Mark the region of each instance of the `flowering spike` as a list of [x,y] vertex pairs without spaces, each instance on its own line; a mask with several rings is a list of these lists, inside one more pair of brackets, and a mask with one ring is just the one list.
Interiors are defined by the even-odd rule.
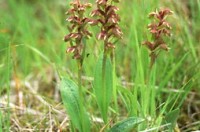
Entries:
[[[93,22],[94,23],[96,23],[92,21],[92,20],[86,17],[84,17],[84,13],[86,9],[91,7],[91,3],[81,4],[80,1],[74,1],[70,3],[71,7],[66,13],[68,16],[69,17],[65,20],[72,24],[71,26],[68,26],[68,28],[70,32],[69,34],[64,36],[64,41],[67,42],[69,41],[71,45],[66,51],[67,53],[71,53],[75,54],[73,56],[74,59],[83,59],[83,48],[84,48],[82,43],[82,39],[84,38],[88,38],[93,35],[87,30],[87,25]],[[82,63],[82,60],[81,61]]]
[[170,25],[166,20],[167,16],[172,14],[173,12],[169,9],[164,9],[162,10],[153,12],[149,14],[149,18],[153,18],[154,21],[147,26],[148,29],[152,35],[154,42],[145,41],[143,44],[144,45],[149,49],[151,53],[150,52],[151,62],[151,66],[153,65],[155,61],[157,56],[158,56],[157,50],[163,50],[168,51],[169,49],[166,43],[164,42],[163,37],[168,36],[168,37],[171,36],[170,29],[171,31],[171,27]]
[[92,10],[91,16],[95,16],[99,18],[98,19],[88,22],[92,24],[92,25],[96,25],[99,23],[101,26],[101,30],[99,34],[98,32],[97,39],[100,40],[104,40],[104,46],[106,50],[112,49],[115,47],[113,43],[109,41],[114,40],[113,38],[118,39],[122,38],[122,32],[118,24],[120,20],[120,18],[118,14],[116,13],[119,9],[119,8],[109,3],[115,2],[115,3],[120,1],[118,0],[112,0],[112,2],[108,2],[108,0],[96,0],[97,7],[98,8],[93,11]]

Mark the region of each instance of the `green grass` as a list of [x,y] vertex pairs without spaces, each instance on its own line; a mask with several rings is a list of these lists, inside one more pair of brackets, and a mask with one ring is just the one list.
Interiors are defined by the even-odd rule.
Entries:
[[[114,86],[113,98],[109,104],[107,117],[104,112],[104,116],[109,124],[103,124],[97,97],[93,88],[94,83],[93,79],[98,58],[102,51],[103,47],[103,43],[98,41],[95,36],[99,29],[90,27],[93,31],[94,35],[87,43],[86,53],[90,54],[85,59],[83,65],[84,69],[83,73],[84,77],[82,82],[85,102],[84,106],[90,117],[91,121],[92,131],[106,130],[116,123],[133,117],[146,119],[133,130],[138,131],[158,130],[161,126],[163,131],[172,129],[170,123],[174,126],[178,123],[180,131],[190,131],[200,129],[200,124],[191,125],[200,119],[200,115],[197,113],[200,105],[199,100],[200,94],[200,61],[199,57],[200,53],[200,27],[200,0],[184,1],[178,0],[174,2],[168,1],[165,2],[157,0],[125,0],[118,4],[121,18],[120,25],[124,33],[123,39],[117,42],[115,52],[115,72],[113,84]],[[68,34],[66,18],[65,13],[69,6],[69,1],[63,0],[53,1],[41,0],[32,1],[24,0],[0,0],[0,7],[0,96],[0,131],[35,129],[36,130],[53,130],[61,129],[65,131],[69,130],[71,122],[67,121],[63,122],[68,113],[65,113],[63,104],[58,92],[59,76],[65,76],[77,83],[77,74],[76,61],[72,59],[70,54],[66,54],[66,49],[69,45],[63,42],[64,35]],[[148,18],[149,13],[161,7],[168,7],[175,12],[169,20],[173,27],[172,31],[173,35],[168,42],[170,48],[169,52],[161,52],[152,70],[149,69],[149,54],[147,48],[141,45],[144,40],[150,40],[151,37],[146,27],[150,22]],[[9,103],[21,107],[19,96],[22,102],[24,111],[19,109],[15,109]],[[27,86],[27,82],[37,92],[35,96]],[[26,112],[30,109],[42,114],[42,116],[34,115],[33,112]],[[37,96],[49,103],[46,106]],[[102,120],[96,121],[91,119],[92,116]],[[195,110],[188,114],[186,109]],[[191,114],[196,114],[193,119],[189,118]],[[189,100],[192,95],[195,95],[192,101]],[[185,120],[188,120],[188,124],[184,124]],[[190,124],[190,127],[185,128],[183,127]],[[39,126],[37,122],[41,122]],[[23,96],[20,96],[21,92]]]

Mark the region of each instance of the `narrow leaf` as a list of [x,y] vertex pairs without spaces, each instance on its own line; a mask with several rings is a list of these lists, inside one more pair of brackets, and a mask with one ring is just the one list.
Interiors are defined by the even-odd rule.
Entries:
[[181,106],[184,102],[184,101],[186,98],[189,92],[190,92],[195,80],[192,79],[190,80],[184,85],[182,89],[184,89],[185,92],[181,93],[179,96],[180,99],[179,102],[178,108],[182,107]]
[[188,54],[185,54],[176,65],[172,67],[170,71],[168,71],[166,75],[162,80],[160,83],[159,88],[160,91],[169,81],[176,72],[181,66],[181,65],[184,61]]

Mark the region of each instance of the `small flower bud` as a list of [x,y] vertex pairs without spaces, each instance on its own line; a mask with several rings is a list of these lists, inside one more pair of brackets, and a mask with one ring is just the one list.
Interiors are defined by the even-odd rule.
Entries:
[[77,47],[76,46],[73,46],[69,47],[66,51],[67,53],[71,52],[69,53],[74,53]]
[[107,45],[105,45],[109,48],[110,48],[114,49],[115,47],[116,46],[112,43],[107,43]]
[[98,21],[96,20],[90,20],[89,19],[88,24],[93,25],[97,25],[98,23]]
[[92,4],[91,3],[87,3],[83,5],[87,8],[91,8],[92,6]]
[[78,53],[74,55],[73,58],[74,59],[80,59],[81,57],[82,56]]
[[107,36],[105,32],[106,31],[101,31],[98,35],[98,37],[97,35],[98,40],[106,40]]
[[164,50],[167,51],[169,50],[168,46],[165,44],[160,44],[159,47]]
[[146,42],[143,42],[143,46],[144,44],[149,50],[153,51],[154,49],[154,44],[148,41],[144,41]]

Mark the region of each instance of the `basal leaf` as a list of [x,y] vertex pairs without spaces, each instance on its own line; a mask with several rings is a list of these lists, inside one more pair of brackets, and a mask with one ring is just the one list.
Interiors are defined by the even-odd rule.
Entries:
[[144,119],[136,117],[130,117],[114,125],[108,132],[129,132],[130,131],[136,126],[144,121]]
[[82,112],[80,108],[84,106],[82,105],[81,105],[78,92],[78,86],[71,80],[66,78],[62,78],[60,90],[63,103],[67,110],[67,112],[73,124],[79,131],[84,132],[89,132],[90,130],[90,125],[88,116],[84,109],[82,108],[83,110]]
[[106,59],[105,70],[104,77],[102,77],[103,75],[103,56],[101,56],[98,61],[96,65],[94,79],[94,90],[98,105],[100,109],[101,114],[103,118],[104,122],[107,122],[107,116],[109,104],[110,103],[113,89],[113,82],[112,67],[111,63],[110,58],[108,58]]
[[166,123],[170,123],[171,124],[169,129],[171,130],[169,131],[172,131],[176,124],[177,119],[180,111],[180,109],[176,109],[174,110],[173,110],[166,115],[165,118]]

